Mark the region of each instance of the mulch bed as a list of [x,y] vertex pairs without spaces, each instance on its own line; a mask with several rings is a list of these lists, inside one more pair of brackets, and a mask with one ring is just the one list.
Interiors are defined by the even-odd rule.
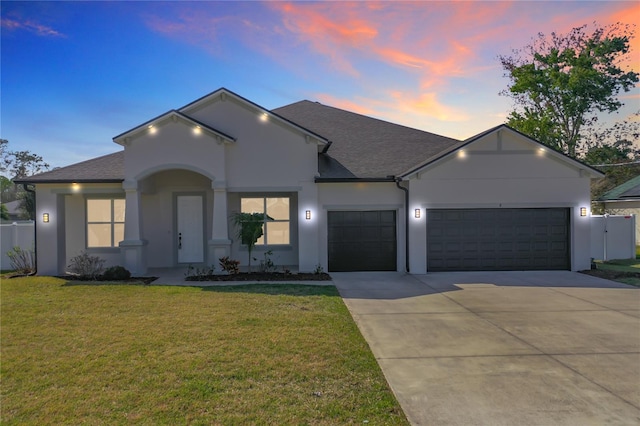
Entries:
[[601,278],[612,280],[623,278],[640,278],[640,272],[634,272],[616,271],[610,270],[593,269],[589,270],[579,271],[585,274]]
[[132,277],[127,279],[121,280],[106,279],[99,277],[93,280],[89,280],[78,276],[70,275],[65,275],[55,277],[69,281],[99,284],[103,282],[113,283],[132,284],[139,284],[141,283],[147,285],[154,281],[158,279],[158,277]]
[[278,272],[268,273],[253,272],[251,273],[241,273],[225,275],[206,275],[190,276],[185,278],[186,281],[280,281],[278,282],[287,281],[327,281],[332,280],[331,276],[326,273],[282,273]]

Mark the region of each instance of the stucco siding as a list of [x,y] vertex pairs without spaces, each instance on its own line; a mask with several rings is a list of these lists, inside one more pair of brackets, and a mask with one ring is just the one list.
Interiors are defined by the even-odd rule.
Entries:
[[154,131],[148,131],[134,139],[125,149],[125,180],[136,180],[150,175],[158,171],[180,168],[192,170],[224,182],[225,170],[224,145],[202,131],[198,134],[194,133],[194,126],[190,126],[180,121],[166,120],[154,126]]
[[272,187],[298,185],[299,181],[312,181],[317,172],[317,145],[311,141],[307,142],[304,135],[271,119],[262,120],[263,114],[229,99],[212,103],[196,111],[188,112],[196,119],[234,137],[237,141],[226,146],[226,154],[227,186],[231,188],[256,187],[257,186]]

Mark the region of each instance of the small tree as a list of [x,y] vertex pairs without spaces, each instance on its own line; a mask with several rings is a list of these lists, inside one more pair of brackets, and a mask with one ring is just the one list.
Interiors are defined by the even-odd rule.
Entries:
[[248,270],[251,271],[251,265],[252,251],[259,238],[263,236],[263,230],[265,218],[270,219],[265,213],[247,213],[241,212],[239,213],[234,213],[232,217],[237,229],[237,236],[241,241],[241,243],[247,245],[249,257],[248,264]]

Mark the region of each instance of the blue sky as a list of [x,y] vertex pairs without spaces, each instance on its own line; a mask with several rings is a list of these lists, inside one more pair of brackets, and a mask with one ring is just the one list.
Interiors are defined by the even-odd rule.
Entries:
[[[526,44],[539,32],[564,32],[586,23],[640,22],[640,6],[635,2],[567,2],[486,1],[464,2],[161,2],[7,2],[1,2],[0,137],[9,140],[11,150],[27,149],[40,155],[54,168],[120,150],[111,138],[168,110],[180,107],[223,86],[269,109],[307,99],[452,137],[463,139],[503,122],[510,107],[510,99],[497,95],[508,83],[496,57]],[[640,109],[640,89],[624,94],[625,109],[619,115],[620,119]],[[640,69],[638,42],[635,38],[632,68]]]

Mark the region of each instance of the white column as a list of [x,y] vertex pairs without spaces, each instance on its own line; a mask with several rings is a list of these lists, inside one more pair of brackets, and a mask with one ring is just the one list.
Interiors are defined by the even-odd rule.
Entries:
[[208,255],[209,265],[216,266],[216,272],[221,272],[219,265],[219,259],[230,255],[231,240],[229,239],[228,232],[227,190],[225,182],[212,182],[212,187],[214,194],[213,204],[212,233],[211,238],[208,243],[209,248]]
[[123,265],[134,275],[140,275],[146,273],[147,269],[146,262],[146,244],[148,243],[141,238],[141,221],[140,194],[138,190],[138,182],[127,180],[123,182],[123,187],[125,191],[125,231],[124,240],[119,244],[122,258]]
[[125,226],[124,241],[139,241],[141,238],[140,230],[141,226],[140,221],[140,195],[137,186],[137,181],[126,181],[122,183],[126,194],[125,207]]

